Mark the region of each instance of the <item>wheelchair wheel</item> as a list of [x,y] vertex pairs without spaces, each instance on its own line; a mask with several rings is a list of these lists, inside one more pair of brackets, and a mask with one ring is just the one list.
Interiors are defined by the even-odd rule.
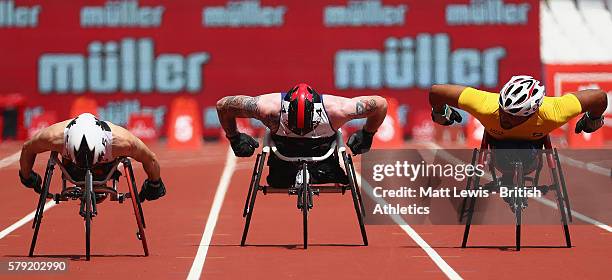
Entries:
[[[520,252],[521,236],[522,211],[525,202],[523,201],[527,198],[520,197],[518,194],[514,194],[513,205],[515,217],[516,227],[515,233],[516,245],[516,250]],[[515,163],[514,169],[513,184],[518,190],[524,190],[524,176],[523,172],[522,163]]]
[[360,196],[356,178],[356,173],[353,167],[352,162],[352,158],[344,151],[340,154],[342,154],[342,158],[345,165],[345,169],[350,173],[349,176],[349,181],[353,203],[360,229],[364,246],[368,246],[368,241],[364,223],[363,221],[365,214],[363,203],[364,203]]
[[56,152],[52,152],[51,157],[48,161],[47,167],[45,173],[43,183],[42,190],[39,197],[38,203],[33,221],[32,227],[34,231],[29,252],[28,256],[33,258],[34,251],[36,244],[41,222],[42,222],[43,214],[46,202],[46,198],[48,197],[49,193],[51,178],[53,174],[54,164],[52,159],[56,157]]
[[303,220],[303,229],[304,249],[307,249],[308,239],[308,214],[310,202],[309,199],[310,196],[308,174],[307,168],[307,164],[304,162],[302,169],[302,176],[301,197],[301,201]]
[[84,199],[83,203],[85,203],[85,213],[84,217],[85,221],[86,246],[86,260],[89,261],[90,259],[90,241],[91,231],[92,207],[92,197],[93,193],[92,182],[92,175],[90,170],[87,169],[85,179],[86,184],[84,192]]
[[133,171],[132,167],[131,162],[128,158],[124,162],[124,166],[126,165],[127,170],[126,170],[129,174],[129,178],[127,179],[131,181],[131,183],[132,191],[135,196],[135,200],[137,204],[137,207],[139,215],[142,225],[143,228],[146,228],[146,225],[141,203],[140,199],[138,195],[138,191],[136,186],[136,182]]

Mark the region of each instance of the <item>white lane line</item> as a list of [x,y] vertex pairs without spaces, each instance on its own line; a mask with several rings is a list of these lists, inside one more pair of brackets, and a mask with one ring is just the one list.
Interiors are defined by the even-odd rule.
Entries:
[[224,169],[214,197],[213,203],[208,217],[206,223],[203,235],[199,245],[197,253],[191,268],[187,277],[187,279],[199,279],[201,275],[211,240],[225,196],[231,180],[236,164],[236,159],[231,148],[228,148],[226,161]]
[[[5,237],[15,230],[27,223],[33,220],[36,210],[27,215],[23,218],[13,224],[0,232],[0,239]],[[7,157],[0,160],[0,169],[9,166],[15,162],[19,160],[20,155],[20,151],[19,151]],[[43,213],[56,205],[54,201],[52,200],[46,203]]]
[[[5,229],[1,232],[0,233],[0,239],[1,239],[8,235],[15,230],[27,223],[33,220],[36,211],[33,211],[20,220]],[[56,204],[52,199],[45,204],[45,207],[43,213],[45,212],[56,205]]]
[[[592,218],[585,215],[574,210],[571,210],[571,215],[584,222],[594,225],[607,231],[612,232],[612,227]],[[438,150],[440,155],[446,160],[454,164],[463,164],[467,162],[465,162],[452,155],[447,152],[440,146],[434,143],[427,143],[432,148]],[[533,200],[535,200],[543,204],[552,208],[557,209],[557,203],[543,197],[537,197]],[[585,168],[586,169],[595,172],[591,169],[587,168],[586,164],[582,163],[583,165],[576,164],[576,162],[580,163],[580,161],[574,160],[575,167]],[[487,173],[484,177],[488,180],[492,180],[492,176]],[[605,173],[606,176],[609,173]]]
[[559,160],[571,166],[584,169],[593,173],[594,173],[605,176],[609,176],[612,174],[611,173],[610,169],[605,168],[592,163],[587,163],[559,154]]
[[[400,226],[401,229],[420,246],[449,279],[463,279],[453,268],[449,266],[439,254],[399,215],[395,214],[390,216],[395,223]],[[374,196],[373,194],[373,190],[367,181],[362,178],[360,174],[356,172],[359,181],[361,181],[361,187],[365,189],[367,194],[374,200],[379,204],[388,204],[383,198]]]
[[7,157],[0,160],[0,168],[3,168],[8,166],[19,160],[20,155],[20,151],[17,152]]
[[[612,227],[609,226],[601,222],[589,217],[574,210],[571,210],[573,216],[583,221],[594,225],[602,229],[612,233]],[[535,197],[534,199],[538,201],[543,204],[555,209],[558,209],[557,203],[554,202],[548,199],[541,197]]]

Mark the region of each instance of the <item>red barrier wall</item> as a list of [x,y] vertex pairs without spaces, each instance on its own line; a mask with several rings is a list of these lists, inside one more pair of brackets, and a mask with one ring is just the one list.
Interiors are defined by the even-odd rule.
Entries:
[[[173,98],[183,95],[195,97],[203,110],[202,115],[214,116],[213,103],[224,95],[243,94],[253,95],[284,90],[301,81],[309,83],[321,92],[347,96],[378,94],[395,98],[402,104],[414,108],[426,106],[426,91],[433,83],[455,83],[496,90],[513,74],[522,73],[540,77],[541,65],[539,51],[539,0],[509,0],[491,1],[484,6],[478,1],[424,1],[420,0],[348,1],[228,1],[224,0],[206,1],[15,1],[1,0],[0,17],[0,74],[3,78],[0,92],[21,92],[28,96],[27,124],[31,116],[47,109],[57,110],[59,119],[68,118],[66,107],[77,96],[91,96],[98,100],[100,117],[125,126],[131,112],[144,110],[154,114],[158,126],[166,118],[167,106]],[[216,126],[216,119],[210,117],[204,120],[205,127]]]

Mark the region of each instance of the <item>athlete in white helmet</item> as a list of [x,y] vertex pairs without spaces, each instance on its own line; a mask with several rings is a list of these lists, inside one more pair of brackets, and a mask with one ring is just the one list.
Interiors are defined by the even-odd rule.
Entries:
[[481,122],[485,128],[486,132],[496,140],[540,140],[553,130],[565,124],[572,118],[580,114],[585,113],[578,122],[575,128],[575,133],[585,132],[590,133],[600,128],[603,124],[603,114],[607,107],[607,96],[603,91],[592,89],[569,93],[559,97],[545,97],[545,89],[539,81],[529,76],[522,75],[513,77],[503,87],[499,93],[492,93],[468,87],[457,85],[433,85],[429,94],[429,100],[432,107],[432,121],[442,125],[450,125],[461,120],[461,116],[453,107],[465,110]]
[[39,193],[41,189],[42,180],[40,175],[33,171],[33,166],[37,154],[49,151],[54,151],[60,153],[64,161],[70,164],[71,170],[82,170],[113,162],[116,157],[130,157],[141,163],[148,177],[144,182],[139,195],[140,201],[157,199],[165,195],[165,187],[160,176],[160,168],[155,155],[142,141],[125,129],[109,122],[99,120],[91,114],[85,113],[73,119],[54,124],[40,131],[24,143],[21,153],[19,176],[23,185],[34,190]]
[[546,97],[545,87],[537,80],[530,76],[521,75],[512,77],[503,87],[499,93],[493,93],[458,85],[434,85],[431,89],[429,95],[429,101],[432,108],[432,120],[438,124],[447,126],[462,120],[461,116],[452,106],[466,111],[481,122],[489,136],[489,143],[496,149],[495,166],[502,171],[502,181],[512,179],[511,162],[522,162],[526,175],[537,167],[537,150],[542,148],[542,140],[553,130],[565,124],[572,118],[584,113],[576,125],[574,133],[591,133],[603,126],[603,114],[607,107],[607,96],[603,91],[591,89],[565,94],[559,97]]

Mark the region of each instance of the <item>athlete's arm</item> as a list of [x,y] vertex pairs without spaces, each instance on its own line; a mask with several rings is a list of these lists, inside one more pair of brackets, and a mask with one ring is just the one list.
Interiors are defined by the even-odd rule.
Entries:
[[41,130],[32,137],[32,138],[25,142],[22,148],[20,158],[20,173],[26,176],[31,173],[37,154],[49,151],[62,152],[64,138],[63,133],[65,128],[70,120],[67,120],[62,122],[54,124]]
[[459,98],[463,90],[467,87],[458,85],[445,84],[443,85],[433,85],[430,90],[429,95],[429,102],[433,110],[434,111],[439,112],[443,110],[445,105],[446,105],[458,108]]
[[280,97],[279,93],[271,93],[253,97],[242,95],[224,97],[217,102],[216,107],[221,125],[225,132],[227,137],[230,138],[239,134],[236,123],[236,118],[254,118],[259,120],[272,131],[277,131],[279,123],[278,119],[280,111]]
[[592,118],[598,118],[602,116],[608,106],[607,97],[606,93],[601,90],[595,89],[589,89],[587,90],[583,90],[576,92],[572,93],[578,100],[582,108],[582,113],[588,112],[589,116]]
[[160,168],[156,156],[140,139],[124,128],[113,124],[107,121],[113,134],[112,151],[114,157],[130,157],[142,164],[143,168],[147,175],[149,180],[156,181],[160,180]]
[[456,110],[450,107],[459,107],[459,100],[462,93],[466,88],[465,86],[446,84],[448,85],[433,85],[430,90],[429,95],[429,101],[432,108],[432,114],[431,112],[432,121],[445,126],[451,125],[456,122],[462,122],[462,117]]
[[357,119],[366,118],[366,122],[363,128],[366,132],[375,133],[385,119],[388,105],[385,98],[378,96],[363,96],[352,98],[348,98],[333,96],[325,96],[325,101],[330,101],[330,99],[334,99],[340,106],[339,114],[334,112],[330,112],[332,117],[336,115],[335,119],[341,119],[342,124],[334,124],[334,127],[340,127],[341,125],[353,119]]

